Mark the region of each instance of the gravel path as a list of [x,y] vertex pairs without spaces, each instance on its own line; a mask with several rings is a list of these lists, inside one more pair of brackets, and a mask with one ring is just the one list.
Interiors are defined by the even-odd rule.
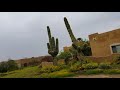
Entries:
[[81,75],[74,77],[71,78],[120,78],[120,74],[114,75],[107,75],[101,74],[99,75]]

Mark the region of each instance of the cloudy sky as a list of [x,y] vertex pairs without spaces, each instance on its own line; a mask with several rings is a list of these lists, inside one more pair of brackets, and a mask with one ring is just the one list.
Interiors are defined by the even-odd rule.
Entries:
[[88,35],[91,34],[98,32],[99,33],[106,32],[115,29],[120,28],[120,12],[0,12],[0,61],[6,60],[9,58],[13,59],[17,59],[29,57],[34,57],[38,56],[47,55],[47,47],[46,43],[48,42],[47,28],[45,27],[50,26],[53,37],[54,36],[58,38],[59,38],[60,48],[60,50],[62,50],[64,46],[69,46],[71,45],[71,41],[69,37],[69,35],[65,26],[63,18],[66,17],[67,17],[70,24],[73,30],[74,35],[78,38],[79,37],[85,38],[88,39]]

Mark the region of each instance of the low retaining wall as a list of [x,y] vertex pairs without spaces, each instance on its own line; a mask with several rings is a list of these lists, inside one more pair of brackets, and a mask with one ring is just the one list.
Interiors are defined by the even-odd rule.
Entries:
[[119,55],[120,57],[120,54],[112,54],[112,55],[104,57],[97,57],[89,56],[85,56],[86,59],[91,60],[94,62],[100,63],[101,62],[113,62]]
[[36,57],[28,58],[17,60],[15,60],[19,67],[25,66],[38,65],[42,63],[40,62],[51,62],[52,61],[52,57],[50,56],[43,56],[39,57]]
[[[19,66],[19,67],[24,66],[29,66],[33,64],[37,64],[38,65],[42,63],[40,62],[52,62],[52,57],[50,56],[43,56],[39,57],[35,57],[23,59],[17,60],[15,60],[16,62]],[[112,55],[104,57],[97,57],[89,56],[85,56],[85,59],[92,60],[94,62],[100,63],[101,62],[106,62],[104,61],[109,62],[113,62],[119,55],[120,57],[120,54],[112,54]],[[61,62],[60,61],[60,63],[61,63]]]

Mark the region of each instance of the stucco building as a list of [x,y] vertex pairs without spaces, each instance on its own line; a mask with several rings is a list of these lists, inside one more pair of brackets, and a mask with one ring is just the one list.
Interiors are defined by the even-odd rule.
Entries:
[[113,54],[119,54],[120,52],[120,29],[115,29],[117,30],[108,31],[110,32],[105,32],[100,34],[96,33],[89,35],[89,39],[92,52],[92,56],[99,57],[109,56]]

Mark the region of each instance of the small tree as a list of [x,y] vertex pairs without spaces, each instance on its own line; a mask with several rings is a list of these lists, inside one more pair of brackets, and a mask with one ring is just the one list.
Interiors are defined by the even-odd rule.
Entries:
[[18,69],[18,67],[17,63],[13,60],[8,60],[7,64],[8,66],[8,71],[12,71]]
[[3,73],[8,71],[8,66],[7,62],[4,62],[4,61],[0,63],[0,72]]

